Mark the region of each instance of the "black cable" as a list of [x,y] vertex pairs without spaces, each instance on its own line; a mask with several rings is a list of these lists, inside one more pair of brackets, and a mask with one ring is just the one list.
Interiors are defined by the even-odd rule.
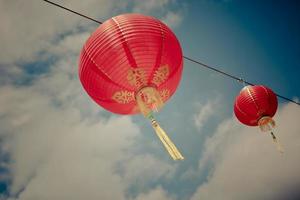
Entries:
[[[189,61],[194,63],[211,70],[221,74],[230,78],[238,81],[242,83],[253,86],[254,84],[244,80],[243,79],[227,73],[216,68],[208,65],[196,60],[186,56],[183,56],[183,58]],[[61,8],[68,11],[85,18],[95,22],[99,24],[101,24],[104,22],[99,21],[87,16],[70,9],[55,3],[47,0],[41,0],[48,3]],[[289,101],[298,105],[300,105],[300,103],[288,98],[283,96],[276,93],[275,93],[277,97],[284,99],[284,100]]]
[[185,58],[185,59],[197,64],[207,68],[214,71],[219,73],[228,77],[236,80],[240,82],[245,83],[249,85],[253,85],[252,86],[255,84],[246,81],[241,78],[239,78],[237,77],[222,71],[215,68],[207,65],[191,58],[184,56],[182,57]]
[[[254,86],[255,84],[249,82],[237,77],[222,71],[217,69],[216,68],[205,64],[198,61],[185,56],[183,56],[185,59],[202,66],[211,70],[219,73],[223,75],[236,80],[242,83],[244,83],[248,85]],[[300,105],[300,103],[288,98],[276,93],[275,94],[276,96],[283,99],[287,101],[289,101],[298,105]]]
[[51,1],[45,0],[41,0],[46,2],[48,3],[61,8],[68,11],[80,16],[95,22],[99,24],[101,24],[104,22],[99,21],[87,16],[82,14],[70,9],[63,6],[55,3]]

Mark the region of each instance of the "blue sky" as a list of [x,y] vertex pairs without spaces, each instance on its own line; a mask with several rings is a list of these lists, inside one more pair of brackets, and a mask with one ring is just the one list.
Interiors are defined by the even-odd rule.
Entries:
[[[236,199],[295,199],[300,196],[298,190],[300,182],[298,153],[300,149],[299,123],[300,111],[299,106],[280,100],[279,110],[275,118],[277,125],[276,131],[287,152],[282,157],[276,151],[268,135],[261,134],[257,128],[244,127],[234,118],[232,109],[234,99],[243,85],[185,60],[182,80],[176,93],[160,113],[156,117],[185,157],[184,162],[173,162],[163,148],[148,122],[141,116],[120,116],[109,113],[91,101],[80,85],[77,74],[78,56],[83,44],[90,34],[98,25],[40,1],[0,1],[0,17],[2,25],[0,43],[3,49],[0,54],[0,200],[65,199],[117,199],[140,200],[157,199],[161,200]],[[191,57],[257,84],[265,84],[279,94],[296,99],[300,98],[299,80],[300,30],[300,16],[298,12],[300,4],[295,1],[270,1],[202,0],[198,1],[156,0],[142,1],[104,0],[72,1],[66,0],[57,2],[103,21],[114,15],[129,12],[138,12],[154,16],[161,19],[173,29],[181,43],[185,55]]]

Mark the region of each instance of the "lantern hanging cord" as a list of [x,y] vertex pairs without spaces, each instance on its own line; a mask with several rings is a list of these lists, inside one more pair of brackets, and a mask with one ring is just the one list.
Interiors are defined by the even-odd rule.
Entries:
[[[244,84],[250,85],[252,86],[256,85],[250,82],[246,81],[243,79],[227,73],[216,68],[205,64],[193,59],[186,56],[182,56],[187,60],[189,60],[189,61],[194,63],[211,70],[223,75],[230,78],[240,82]],[[289,101],[298,105],[300,105],[300,103],[293,100],[289,98],[283,96],[277,93],[275,93],[277,97],[278,97],[287,101]]]
[[[183,58],[189,61],[194,63],[211,70],[223,75],[230,78],[240,82],[244,84],[251,85],[251,86],[256,85],[245,80],[241,78],[240,78],[225,72],[214,67],[208,65],[196,60],[186,56],[183,56]],[[68,8],[53,2],[48,0],[41,0],[43,1],[68,11],[82,17],[97,23],[100,24],[104,23],[80,13]],[[277,97],[296,104],[300,106],[300,103],[276,93],[275,93]]]
[[73,13],[87,19],[97,23],[100,24],[104,23],[100,21],[99,21],[85,15],[80,13],[68,8],[58,4],[51,1],[45,0],[41,0],[46,2],[48,3],[63,9]]

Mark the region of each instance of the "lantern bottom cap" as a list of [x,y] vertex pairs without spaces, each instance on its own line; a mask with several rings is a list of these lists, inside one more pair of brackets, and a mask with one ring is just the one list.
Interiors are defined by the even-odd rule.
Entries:
[[273,117],[267,116],[263,116],[265,117],[260,118],[258,122],[258,126],[259,126],[262,132],[264,132],[271,131],[275,126],[275,121],[271,118]]
[[153,87],[149,86],[141,88],[138,92],[136,92],[135,98],[136,100],[141,113],[146,117],[151,113],[154,111],[157,112],[162,109],[162,108],[164,105],[164,103],[157,89]]

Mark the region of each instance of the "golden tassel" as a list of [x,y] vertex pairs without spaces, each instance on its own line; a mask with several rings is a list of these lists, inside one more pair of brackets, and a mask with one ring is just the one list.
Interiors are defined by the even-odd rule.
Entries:
[[141,113],[147,118],[151,121],[152,126],[156,133],[159,138],[170,155],[174,160],[183,160],[184,158],[162,128],[160,126],[153,116],[152,111],[158,111],[163,107],[164,103],[156,88],[150,87],[144,87],[137,92],[135,97],[139,108]]
[[276,146],[277,149],[281,154],[284,153],[284,150],[282,145],[281,145],[276,137],[272,131],[270,133],[272,137],[273,141],[273,142]]
[[272,130],[275,126],[275,122],[272,118],[268,116],[265,116],[261,118],[258,122],[258,124],[262,132],[265,132],[270,131],[271,137],[272,135],[273,142],[276,146],[277,150],[281,153],[285,152],[284,151],[283,146],[281,145],[276,137],[272,131]]
[[156,120],[152,116],[148,118],[151,120],[152,126],[156,133],[159,138],[164,145],[164,146],[170,155],[173,159],[174,160],[183,160],[184,158],[177,148],[165,132],[160,126]]

